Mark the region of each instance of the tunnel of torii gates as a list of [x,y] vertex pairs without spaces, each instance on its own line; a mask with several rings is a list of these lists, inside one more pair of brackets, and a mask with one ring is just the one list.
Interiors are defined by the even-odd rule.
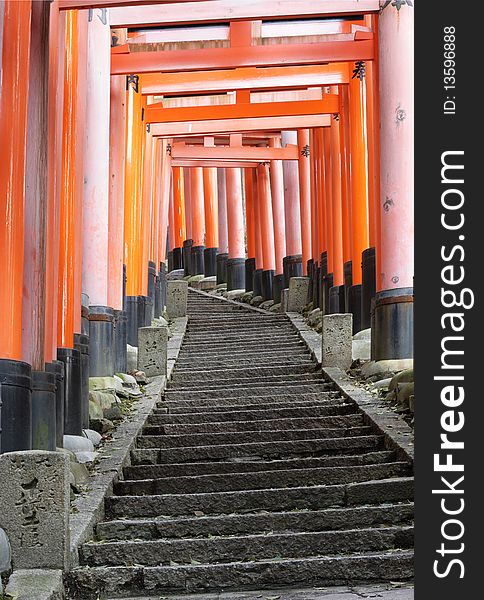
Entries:
[[6,0],[0,4],[1,85],[0,98],[0,314],[1,452],[61,446],[63,433],[78,435],[88,424],[88,378],[126,371],[126,344],[137,345],[137,331],[163,312],[167,271],[183,268],[186,275],[214,276],[230,290],[243,289],[278,303],[292,276],[310,278],[308,301],[326,313],[353,312],[354,332],[372,327],[372,359],[406,358],[412,355],[413,249],[413,9],[410,3],[372,0],[206,0],[187,2],[172,0]]

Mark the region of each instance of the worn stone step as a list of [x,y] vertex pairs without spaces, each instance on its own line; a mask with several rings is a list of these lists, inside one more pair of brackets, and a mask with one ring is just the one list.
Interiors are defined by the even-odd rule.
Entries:
[[214,589],[246,589],[263,588],[271,585],[286,586],[293,586],[302,582],[306,585],[334,585],[352,583],[394,581],[403,581],[413,578],[413,552],[410,550],[400,551],[359,554],[348,556],[331,556],[307,558],[227,563],[211,565],[207,564],[195,565],[156,567],[115,567],[79,568],[72,571],[68,577],[68,589],[72,597],[81,600],[95,600],[101,595],[116,594],[121,598],[146,591],[151,594],[173,591],[192,592]]
[[[283,387],[283,386],[298,383],[305,384],[308,382],[322,385],[326,384],[326,388],[322,389],[334,390],[334,386],[326,382],[321,372],[315,371],[307,368],[307,372],[295,373],[278,374],[262,376],[243,376],[228,378],[214,378],[203,382],[205,388],[214,389],[228,387],[235,389],[238,387],[245,387],[249,384],[260,389],[257,390],[257,395],[264,393],[269,393],[274,386]],[[191,381],[185,381],[178,383],[172,381],[165,392],[165,396],[170,395],[174,392],[178,392],[191,391],[195,388],[201,388],[199,380]]]
[[200,360],[204,358],[212,360],[231,358],[235,360],[242,357],[253,358],[267,358],[272,357],[276,358],[290,354],[298,356],[303,355],[310,355],[307,347],[302,344],[294,344],[287,347],[281,348],[277,346],[271,348],[246,350],[233,349],[222,352],[218,350],[213,350],[209,349],[192,351],[186,349],[180,352],[177,361],[177,365],[198,359]]
[[381,449],[384,436],[372,435],[366,436],[357,436],[334,438],[326,438],[303,440],[279,441],[211,446],[167,448],[163,449],[148,448],[140,449],[136,452],[147,452],[146,457],[151,456],[153,461],[160,464],[179,462],[185,462],[223,460],[245,457],[283,457],[297,455],[303,456],[350,452],[372,449]]
[[210,474],[239,473],[279,470],[299,469],[336,466],[338,467],[387,463],[395,461],[395,453],[391,451],[375,451],[362,454],[303,458],[293,458],[282,460],[261,460],[247,461],[243,460],[205,463],[200,462],[162,465],[137,465],[125,467],[123,471],[126,480],[159,478],[163,477],[198,476]]
[[155,409],[149,420],[154,424],[163,423],[198,423],[230,421],[234,421],[234,412],[238,419],[246,421],[253,420],[265,420],[281,418],[313,417],[351,414],[356,412],[355,405],[334,400],[326,401],[302,403],[276,402],[246,405],[229,405],[205,407],[196,405],[192,408],[186,405],[170,406],[168,414],[161,408]]
[[197,343],[189,343],[185,338],[181,349],[180,354],[195,352],[219,353],[224,354],[228,352],[248,352],[267,351],[290,348],[301,347],[306,347],[304,342],[298,337],[293,338],[282,342],[269,339],[255,347],[251,345],[247,346],[236,343],[228,344],[225,339],[217,342],[212,342],[209,347],[205,342]]
[[235,421],[216,422],[197,424],[175,424],[158,426],[152,425],[144,426],[143,435],[174,435],[212,433],[258,431],[269,431],[297,429],[321,429],[335,427],[355,427],[363,425],[363,417],[360,413],[355,415],[328,417],[312,418],[278,419],[251,421]]
[[170,493],[175,494],[246,490],[286,488],[297,487],[303,485],[334,485],[404,476],[412,474],[408,463],[398,462],[384,464],[352,466],[297,469],[266,471],[251,473],[242,473],[199,475],[195,476],[119,481],[114,488],[115,496],[128,495],[132,496],[155,495]]
[[223,358],[210,359],[208,356],[204,359],[200,358],[189,358],[176,361],[176,372],[199,371],[203,370],[205,371],[225,369],[232,369],[250,366],[264,367],[271,366],[276,367],[304,363],[311,364],[311,357],[307,353],[302,352],[290,354],[282,353],[278,355],[246,356],[241,355],[234,357],[229,355]]
[[304,440],[363,436],[372,434],[372,428],[368,426],[359,426],[359,427],[289,430],[234,432],[208,433],[176,435],[141,435],[137,441],[137,448],[196,448],[210,446],[246,445],[271,442],[273,441]]
[[282,533],[228,537],[218,536],[211,538],[165,539],[161,540],[90,543],[81,546],[80,557],[82,563],[92,566],[114,566],[140,564],[144,566],[169,566],[172,561],[182,564],[189,564],[193,561],[204,562],[210,556],[210,564],[276,558],[297,558],[331,554],[348,554],[399,549],[407,549],[413,545],[413,527],[409,526],[395,527],[315,532]]
[[232,379],[236,381],[252,378],[263,378],[267,376],[286,375],[301,373],[308,373],[317,369],[317,365],[307,360],[302,362],[294,360],[280,366],[260,367],[255,366],[226,369],[216,369],[209,371],[201,371],[175,369],[170,384],[171,388],[178,384],[182,384],[185,388],[191,381],[192,383],[199,382],[212,383],[216,380],[217,386],[222,385],[221,382]]
[[243,535],[258,533],[287,531],[298,532],[338,530],[386,526],[411,523],[413,518],[414,503],[404,503],[380,506],[361,506],[346,508],[271,513],[264,511],[257,513],[190,517],[173,519],[167,518],[114,520],[99,523],[96,529],[98,539],[116,541],[138,539],[147,540],[165,538],[204,537],[222,535]]
[[230,514],[238,512],[253,512],[261,510],[271,511],[305,510],[309,509],[318,510],[332,507],[413,501],[413,493],[414,487],[413,478],[405,477],[343,485],[321,486],[304,486],[296,488],[289,488],[282,494],[280,489],[271,489],[185,494],[171,494],[151,496],[113,496],[106,498],[107,515],[111,518],[128,517],[150,517],[162,515],[186,516],[201,512],[207,514]]
[[[228,397],[222,398],[218,397],[212,398],[197,398],[195,393],[181,400],[160,400],[156,405],[156,409],[169,410],[175,408],[184,406],[191,409],[199,407],[198,412],[204,412],[236,410],[231,407],[239,407],[240,410],[263,409],[272,407],[276,408],[293,407],[315,405],[324,405],[328,403],[338,404],[346,401],[338,392],[324,392],[316,393],[279,396],[245,396],[232,398]],[[231,409],[225,409],[228,405]]]
[[288,397],[293,394],[310,393],[320,393],[326,391],[334,391],[334,386],[322,381],[318,382],[310,381],[294,381],[288,380],[282,386],[280,382],[274,382],[269,386],[264,386],[262,383],[256,382],[251,386],[244,384],[230,388],[220,387],[215,387],[198,390],[194,397],[194,390],[190,388],[181,389],[169,388],[165,391],[165,398],[171,400],[181,400],[193,397],[210,399],[211,398],[232,396],[233,397],[251,397],[256,393],[261,396],[274,396],[278,394],[282,397]]

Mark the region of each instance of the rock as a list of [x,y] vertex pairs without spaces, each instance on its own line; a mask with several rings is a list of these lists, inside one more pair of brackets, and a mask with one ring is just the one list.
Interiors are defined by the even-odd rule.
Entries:
[[64,435],[63,442],[65,449],[69,450],[75,454],[78,459],[78,453],[86,451],[89,452],[94,452],[94,446],[91,440],[83,436]]
[[90,419],[90,427],[95,431],[101,434],[104,434],[114,429],[115,427],[113,423],[109,420],[104,418],[98,419]]
[[309,277],[291,277],[289,283],[288,303],[287,312],[297,312],[302,313],[303,309],[307,302],[307,298],[309,286]]
[[288,312],[288,304],[289,290],[288,288],[284,288],[281,292],[281,312],[284,313]]
[[99,391],[89,392],[89,400],[97,404],[105,414],[105,411],[111,408],[111,406],[117,402],[117,396],[111,392]]
[[183,317],[186,316],[187,310],[188,286],[187,282],[181,281],[167,281],[167,289],[166,310],[169,320],[179,317]]
[[138,388],[138,384],[135,378],[132,375],[120,373],[119,374],[115,374],[122,380],[124,386],[128,388],[136,389]]
[[415,410],[414,399],[414,395],[410,395],[412,396],[409,396],[409,409],[412,414],[414,414]]
[[120,404],[119,401],[117,402],[112,404],[108,409],[104,410],[104,418],[113,421],[122,419],[123,417]]
[[322,321],[322,367],[338,367],[344,370],[349,369],[352,363],[352,314],[348,313],[342,314],[334,314],[324,315]]
[[166,279],[167,281],[174,280],[183,280],[185,276],[185,274],[184,269],[178,269],[168,272],[166,275]]
[[92,400],[89,400],[89,417],[90,421],[94,419],[99,419],[103,418],[103,411],[101,407],[97,403]]
[[242,298],[245,293],[245,289],[236,289],[238,290],[233,290],[227,291],[227,298],[231,300],[238,300]]
[[322,321],[322,314],[320,309],[316,308],[308,314],[308,321],[309,325],[314,327],[317,323]]
[[71,485],[77,492],[81,491],[80,489],[82,485],[86,484],[89,479],[89,473],[85,465],[80,463],[70,463],[70,471],[72,476]]
[[269,309],[270,312],[276,313],[281,312],[281,303],[276,303],[278,304],[273,304]]
[[0,574],[10,571],[11,567],[11,550],[9,541],[5,532],[1,527],[0,529]]
[[56,451],[63,454],[67,456],[71,462],[77,462],[76,456],[75,455],[72,451],[65,448],[56,448]]
[[391,360],[371,361],[362,366],[362,374],[366,379],[374,375],[379,375],[383,378],[384,377],[392,376],[397,372],[408,369],[413,369],[413,359],[395,359]]
[[25,569],[68,569],[70,550],[69,522],[70,474],[68,457],[60,453],[35,450],[7,453],[0,456],[0,494],[0,513],[3,527],[8,537],[12,553],[12,562],[16,570]]
[[399,383],[395,389],[398,404],[407,408],[409,407],[409,398],[414,395],[414,383],[412,382],[410,383]]
[[217,290],[226,290],[227,288],[227,283],[219,283],[221,284],[217,284],[216,289]]
[[145,372],[135,369],[129,373],[135,378],[135,379],[139,385],[145,385],[148,383]]
[[152,326],[155,327],[168,327],[168,321],[164,318],[160,316],[161,317],[157,317],[152,320]]
[[216,288],[217,283],[216,282],[216,276],[208,276],[210,277],[205,277],[200,283],[200,287],[202,291],[210,291]]
[[84,429],[83,432],[84,436],[86,437],[93,443],[94,447],[98,447],[102,441],[102,437],[97,431],[89,429]]
[[259,304],[262,304],[263,300],[262,296],[254,296],[250,302],[250,305],[257,307],[261,305]]
[[260,304],[260,308],[265,310],[269,310],[274,304],[274,301],[272,300],[267,300]]
[[127,370],[129,373],[132,371],[137,369],[137,364],[138,348],[136,347],[130,346],[128,343],[127,348]]
[[398,385],[402,383],[409,383],[414,381],[414,373],[413,369],[408,369],[401,371],[394,376],[391,381],[389,388],[391,390],[395,389]]
[[79,463],[84,464],[94,462],[97,456],[97,452],[94,452],[83,451],[76,453],[76,456],[79,462]]
[[116,382],[114,377],[89,377],[89,391],[106,390],[116,390]]
[[371,342],[371,328],[369,328],[360,331],[353,336],[353,340],[362,340]]
[[250,303],[250,302],[253,297],[253,291],[248,291],[250,292],[246,292],[242,297],[242,301],[245,303]]
[[114,375],[114,377],[116,384],[116,394],[122,397],[129,398],[130,394],[130,393],[125,387],[124,383],[122,379],[116,375]]
[[352,354],[353,360],[369,361],[371,358],[371,340],[359,339],[355,340],[353,337],[352,344]]
[[376,389],[376,390],[380,389],[384,389],[389,387],[391,380],[391,378],[387,378],[379,380],[373,383],[371,389]]

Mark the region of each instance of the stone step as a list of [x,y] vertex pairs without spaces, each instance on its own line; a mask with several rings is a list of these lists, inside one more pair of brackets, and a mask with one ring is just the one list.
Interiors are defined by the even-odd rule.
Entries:
[[[285,371],[289,371],[300,366],[304,367],[301,372],[313,370],[314,363],[309,355],[301,354],[303,355],[286,355],[279,357],[269,357],[258,360],[251,358],[241,358],[234,360],[230,358],[214,361],[207,360],[187,361],[176,365],[172,379],[175,383],[179,381],[183,381],[185,385],[194,385],[199,381],[205,381],[215,379],[228,379],[233,372],[235,379],[240,379],[240,375],[243,370],[250,369],[269,369],[280,373]],[[188,378],[192,373],[194,374],[192,378]],[[246,375],[241,378],[248,378]]]
[[[291,346],[281,348],[277,346],[271,348],[263,349],[242,350],[234,349],[223,352],[217,350],[205,349],[205,351],[198,349],[193,352],[184,349],[180,351],[177,361],[177,365],[203,358],[213,360],[221,360],[229,358],[235,361],[239,358],[252,358],[256,359],[263,358],[277,358],[285,356],[289,354],[298,356],[303,355],[309,355],[308,349],[302,344],[292,344]],[[204,353],[200,357],[200,352]]]
[[192,592],[210,589],[243,589],[273,586],[290,586],[303,581],[306,586],[314,584],[323,585],[334,585],[358,582],[404,581],[413,578],[413,552],[409,550],[399,551],[359,554],[348,556],[330,556],[295,559],[257,561],[228,563],[221,564],[177,565],[162,567],[117,567],[77,568],[68,575],[68,589],[74,598],[85,600],[95,600],[101,595],[115,594],[120,598],[135,594],[139,595],[146,589],[150,594],[173,591]]
[[230,421],[234,421],[234,413],[236,413],[236,418],[244,421],[257,420],[265,420],[282,418],[315,417],[354,414],[356,409],[353,404],[332,400],[327,402],[322,401],[305,403],[277,402],[243,405],[229,405],[206,407],[194,405],[192,408],[186,405],[173,406],[170,402],[169,413],[160,408],[155,410],[149,421],[154,424],[162,423],[200,423]]
[[384,464],[352,466],[297,469],[266,471],[251,473],[242,473],[199,475],[194,476],[120,481],[114,486],[114,495],[143,496],[148,495],[197,493],[263,489],[290,488],[305,485],[334,485],[412,475],[408,463],[398,462]]
[[218,387],[225,385],[225,380],[232,380],[236,382],[242,382],[246,379],[261,379],[270,376],[282,375],[283,376],[300,373],[308,373],[316,370],[317,365],[307,360],[301,363],[298,361],[290,361],[280,366],[273,366],[263,367],[251,366],[227,369],[215,369],[208,371],[197,371],[190,369],[187,370],[175,369],[170,382],[170,388],[182,383],[184,388],[191,383],[196,384],[203,383],[207,386],[216,382]]
[[164,477],[197,476],[212,474],[237,473],[312,468],[337,466],[338,467],[387,463],[395,461],[395,453],[391,451],[376,451],[363,454],[302,458],[293,458],[282,460],[261,460],[247,461],[243,460],[205,463],[200,462],[162,465],[138,465],[125,467],[123,471],[125,480],[147,479]]
[[207,371],[225,369],[232,369],[244,367],[259,366],[270,366],[275,367],[306,363],[311,364],[311,358],[306,352],[301,352],[297,354],[292,354],[282,353],[278,355],[269,354],[258,357],[254,356],[245,356],[241,355],[235,358],[230,355],[211,360],[208,356],[204,359],[198,358],[184,358],[177,361],[175,372],[199,371],[202,370]]
[[172,435],[141,435],[138,439],[137,448],[159,448],[163,449],[178,448],[201,448],[209,446],[219,447],[233,445],[234,447],[240,445],[244,446],[248,445],[278,441],[307,440],[371,435],[373,429],[367,425],[359,427],[313,429],[264,431],[231,432]]
[[411,548],[413,544],[413,527],[409,526],[396,527],[346,530],[337,531],[259,534],[231,537],[218,536],[211,538],[166,539],[160,540],[109,542],[84,544],[80,550],[80,559],[82,563],[92,566],[116,566],[138,564],[145,566],[168,566],[174,561],[178,564],[189,564],[193,561],[204,562],[210,556],[210,563],[230,563],[240,561],[254,561],[275,558],[300,558],[331,554],[349,554]]
[[363,425],[363,417],[360,413],[355,415],[312,418],[278,419],[251,421],[235,421],[217,422],[193,424],[166,424],[161,426],[149,425],[144,428],[143,435],[174,435],[212,433],[243,432],[252,431],[270,431],[296,429],[320,429],[336,427],[355,427]]
[[[263,377],[259,376],[244,376],[229,378],[212,379],[205,387],[215,387],[213,388],[225,387],[231,383],[231,388],[240,387],[247,387],[248,382],[259,389],[256,393],[264,392],[269,393],[275,385],[281,387],[286,384],[301,382],[303,384],[310,382],[322,385],[326,384],[326,390],[334,390],[334,386],[326,382],[321,372],[308,369],[308,372],[268,375]],[[190,391],[194,388],[199,388],[200,384],[196,381],[187,381],[181,384],[171,383],[165,392],[165,396],[169,395],[173,392],[182,392],[186,390]]]
[[243,410],[250,410],[250,408],[265,408],[274,406],[276,408],[293,407],[315,405],[323,405],[329,402],[336,404],[340,403],[344,403],[345,399],[337,392],[332,392],[324,391],[320,393],[300,394],[284,396],[250,396],[218,398],[220,397],[198,399],[195,393],[182,400],[160,400],[156,405],[156,409],[167,410],[171,411],[174,408],[185,406],[190,409],[195,407],[198,412],[204,412],[234,410],[233,408],[225,409],[226,406],[235,407],[239,407]]
[[[153,463],[160,464],[201,461],[225,460],[237,458],[260,457],[282,457],[300,455],[307,456],[340,453],[346,453],[371,449],[382,449],[383,436],[373,435],[334,438],[327,438],[287,441],[279,441],[211,446],[160,449],[152,448],[140,448],[132,452],[135,462],[139,464],[140,459]],[[146,454],[136,454],[141,452]]]
[[205,514],[232,514],[237,512],[274,511],[307,510],[320,510],[325,508],[413,501],[413,478],[405,477],[341,485],[321,486],[306,486],[295,488],[289,488],[282,493],[280,489],[271,489],[183,494],[169,494],[149,496],[113,496],[106,498],[106,510],[109,518],[130,517],[152,517],[161,515],[186,516],[201,512]]
[[223,355],[230,352],[267,352],[272,350],[276,351],[288,348],[289,349],[299,347],[306,347],[305,343],[298,337],[283,342],[268,340],[259,344],[255,348],[253,345],[243,346],[237,343],[229,344],[222,340],[218,342],[212,342],[208,347],[206,343],[188,343],[185,339],[180,351],[180,355],[184,356],[184,353],[199,352],[205,352],[209,354]]
[[214,387],[196,391],[191,388],[170,388],[165,391],[165,398],[171,400],[181,400],[189,398],[196,399],[194,398],[207,399],[230,396],[237,397],[252,397],[256,393],[261,397],[280,395],[280,397],[290,398],[293,394],[312,393],[321,393],[327,391],[333,391],[333,385],[322,382],[304,381],[293,381],[289,380],[285,382],[274,382],[268,387],[256,381],[251,387],[246,383],[229,387]]
[[380,506],[359,506],[347,508],[270,513],[264,510],[258,513],[192,517],[174,519],[166,518],[118,520],[101,522],[97,526],[97,538],[101,540],[116,541],[139,539],[146,540],[165,538],[204,537],[223,535],[245,535],[249,534],[290,531],[294,532],[325,531],[410,524],[413,518],[413,502]]

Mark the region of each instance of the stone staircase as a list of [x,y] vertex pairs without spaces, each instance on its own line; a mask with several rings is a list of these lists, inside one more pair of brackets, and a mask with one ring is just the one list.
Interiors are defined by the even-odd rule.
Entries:
[[106,520],[98,524],[96,540],[81,547],[81,566],[71,573],[69,585],[72,598],[173,597],[209,590],[239,590],[334,585],[407,580],[413,576],[413,484],[411,464],[397,460],[395,453],[384,448],[383,437],[366,424],[355,405],[344,398],[323,377],[286,316],[253,311],[226,301],[191,291],[189,295],[189,326],[169,388],[151,417],[132,454],[132,462],[106,502]]

